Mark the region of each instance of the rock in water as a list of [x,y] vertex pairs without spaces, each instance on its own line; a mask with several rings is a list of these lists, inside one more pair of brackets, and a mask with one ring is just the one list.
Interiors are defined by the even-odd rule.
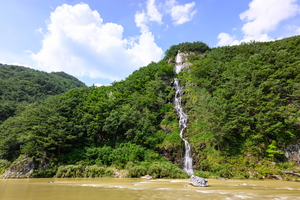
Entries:
[[141,178],[146,178],[144,179],[151,180],[152,178],[152,176],[148,175],[144,175],[146,176],[142,176]]
[[190,181],[193,186],[200,187],[208,187],[208,181],[206,179],[193,175],[192,175],[190,179]]

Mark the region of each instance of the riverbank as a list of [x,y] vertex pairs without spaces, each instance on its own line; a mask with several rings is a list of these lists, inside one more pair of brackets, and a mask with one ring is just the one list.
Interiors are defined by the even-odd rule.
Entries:
[[[54,177],[61,178],[101,178],[105,177],[116,178],[138,178],[148,174],[155,179],[158,178],[163,178],[172,179],[177,178],[184,179],[189,177],[187,173],[176,165],[166,161],[146,162],[127,162],[127,164],[123,166],[108,166],[96,164],[91,165],[89,164],[81,163],[70,165],[65,165],[57,163],[47,163],[43,161],[38,162],[32,158],[27,156],[24,156],[12,163],[2,160],[4,165],[0,168],[0,177],[5,178],[50,178]],[[264,160],[255,164],[241,165],[243,164],[235,165],[229,163],[222,165],[211,165],[212,171],[206,171],[194,169],[194,174],[197,176],[208,179],[236,179],[243,180],[247,179],[252,180],[262,180],[266,179],[294,181],[300,181],[300,175],[299,170],[294,163],[277,163]]]

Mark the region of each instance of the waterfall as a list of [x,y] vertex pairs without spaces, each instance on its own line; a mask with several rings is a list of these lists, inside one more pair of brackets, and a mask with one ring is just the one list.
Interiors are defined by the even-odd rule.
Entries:
[[[176,77],[174,80],[174,85],[176,93],[175,94],[175,98],[174,103],[175,109],[179,117],[180,135],[181,139],[184,141],[185,147],[184,165],[184,169],[190,176],[194,173],[192,167],[192,161],[190,145],[183,137],[183,133],[187,127],[188,120],[188,116],[187,115],[183,110],[181,106],[181,99],[183,92],[183,87],[180,86],[179,81]],[[182,70],[183,66],[183,60],[178,50],[178,53],[176,57],[175,71],[178,73]]]

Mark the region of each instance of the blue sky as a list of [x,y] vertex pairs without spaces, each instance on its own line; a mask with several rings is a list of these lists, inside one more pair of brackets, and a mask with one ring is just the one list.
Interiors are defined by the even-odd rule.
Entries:
[[187,42],[201,41],[212,47],[231,45],[235,45],[252,40],[259,41],[270,41],[300,34],[300,0],[112,0],[108,1],[100,0],[88,0],[84,1],[70,0],[11,0],[0,2],[0,63],[20,65],[48,72],[55,71],[63,71],[76,77],[88,85],[107,85],[112,82],[124,79],[134,71],[148,64],[152,61],[156,62],[162,59],[166,50],[172,45]]

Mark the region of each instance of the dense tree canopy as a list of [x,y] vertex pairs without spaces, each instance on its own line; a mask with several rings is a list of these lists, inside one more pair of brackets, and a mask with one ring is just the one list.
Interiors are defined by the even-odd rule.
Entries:
[[11,65],[5,65],[1,64],[0,67],[0,123],[9,117],[13,116],[17,110],[21,108],[28,103],[32,103],[38,100],[43,99],[51,95],[54,95],[66,92],[67,91],[72,88],[81,87],[86,87],[86,85],[74,77],[67,74],[63,72],[56,72],[48,73],[24,67]]
[[[0,148],[2,157],[9,160],[17,158],[20,153],[24,153],[40,157],[46,154],[48,158],[58,157],[66,161],[72,155],[84,150],[87,147],[97,147],[108,146],[114,148],[125,142],[130,142],[134,144],[149,148],[154,149],[161,139],[161,132],[159,132],[159,123],[162,119],[165,111],[161,107],[171,101],[173,91],[170,85],[174,74],[173,67],[162,61],[158,63],[152,63],[147,66],[136,71],[125,80],[113,83],[113,86],[91,87],[87,88],[73,89],[61,95],[51,97],[37,103],[26,106],[23,111],[16,116],[5,121],[1,127],[1,141]],[[80,161],[81,156],[77,156],[72,162]]]
[[[174,45],[167,51],[165,59],[157,63],[152,63],[137,70],[124,80],[114,83],[110,86],[76,88],[59,95],[53,96],[34,103],[24,105],[15,116],[5,120],[0,126],[0,158],[12,161],[22,154],[29,155],[37,159],[44,159],[56,166],[64,164],[87,165],[115,166],[128,169],[133,176],[149,171],[162,170],[166,164],[150,166],[149,162],[164,163],[166,159],[181,166],[184,153],[184,145],[179,136],[178,118],[173,108],[174,93],[172,80],[177,76],[184,87],[182,105],[189,118],[188,127],[183,136],[191,143],[195,168],[201,176],[206,177],[210,175],[226,177],[247,178],[251,176],[245,171],[256,171],[256,178],[274,173],[278,169],[290,169],[291,165],[279,164],[284,161],[283,151],[286,146],[300,140],[300,83],[300,35],[273,42],[256,42],[246,43],[236,46],[214,48],[210,49],[206,44],[199,42]],[[180,50],[202,56],[187,57],[191,65],[189,69],[176,75],[169,61]],[[15,94],[5,92],[8,88],[2,88],[0,95],[8,99]],[[41,97],[55,92],[54,85],[44,91]],[[174,167],[167,167],[177,172]],[[61,167],[62,172],[68,167]]]
[[172,45],[165,53],[164,61],[165,60],[167,60],[173,62],[175,57],[178,52],[178,51],[183,52],[191,53],[202,54],[211,49],[210,48],[207,44],[197,41],[199,42],[188,43],[190,42],[181,43],[177,45]]

